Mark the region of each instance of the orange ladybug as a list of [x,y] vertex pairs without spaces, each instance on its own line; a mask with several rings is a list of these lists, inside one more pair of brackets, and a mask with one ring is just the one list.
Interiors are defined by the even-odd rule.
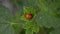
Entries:
[[32,19],[33,17],[33,15],[31,14],[26,14],[25,17],[27,19]]

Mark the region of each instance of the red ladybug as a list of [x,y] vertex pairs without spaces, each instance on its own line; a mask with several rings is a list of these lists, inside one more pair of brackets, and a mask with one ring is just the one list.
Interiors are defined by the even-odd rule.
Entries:
[[25,15],[26,19],[32,19],[33,15],[31,14],[27,14]]

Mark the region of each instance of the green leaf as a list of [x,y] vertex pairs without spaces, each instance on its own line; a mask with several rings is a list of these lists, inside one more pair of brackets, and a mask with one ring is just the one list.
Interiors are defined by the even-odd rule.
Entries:
[[32,28],[32,23],[28,22],[26,22],[23,26],[24,29],[27,29]]
[[[38,7],[40,7],[40,9],[42,9],[39,14],[37,15],[36,20],[37,23],[38,23],[38,25],[40,25],[40,26],[46,26],[46,27],[54,27],[55,29],[52,33],[52,34],[60,34],[59,30],[60,31],[59,27],[60,27],[60,17],[59,18],[55,16],[59,16],[59,15],[56,15],[57,12],[58,12],[57,8],[60,6],[59,0],[55,0],[55,4],[53,2],[51,6],[50,5],[48,6],[47,3],[46,4],[43,4],[43,6],[40,5],[43,3],[43,1],[45,2],[44,0],[43,1],[41,0],[42,2],[41,4],[38,4],[39,6]],[[59,14],[60,14],[60,11],[59,11]],[[41,8],[41,7],[43,7],[43,8]],[[47,9],[46,11],[45,9]],[[44,8],[46,8],[44,9]],[[46,5],[47,5],[47,6]],[[41,6],[41,7],[40,6]],[[47,8],[48,8],[48,9]],[[60,10],[60,9],[59,9]]]
[[34,15],[35,13],[36,15],[36,10],[32,7],[28,7],[24,6],[23,8],[24,10],[24,14],[29,14],[29,13]]
[[[18,18],[20,18],[20,14],[18,13],[18,14],[16,14],[16,16],[13,16],[12,12],[10,10],[3,6],[3,5],[0,4],[0,34],[19,34],[19,33],[22,28],[21,26],[22,26],[22,22],[21,21],[17,21],[21,19],[18,19]],[[14,20],[13,17],[15,17]],[[15,19],[15,18],[17,18]],[[17,20],[16,20],[17,19]],[[21,22],[21,23],[20,22]]]
[[23,14],[20,19],[24,21],[28,21],[27,20]]
[[0,24],[0,34],[15,34],[15,32],[13,28],[12,29],[11,25],[7,24]]
[[10,10],[0,4],[0,34],[15,34],[15,32],[10,23],[9,20],[11,20],[11,19],[13,15],[12,15],[11,11],[8,11]]
[[36,24],[33,25],[33,30],[32,28],[33,32],[37,32],[35,33],[39,32],[39,26]]
[[33,32],[31,28],[29,29],[27,29],[25,34],[33,34]]
[[19,12],[17,11],[15,15],[14,17],[13,15],[13,19],[12,17],[11,22],[18,23],[20,23],[21,20],[20,19],[21,16]]

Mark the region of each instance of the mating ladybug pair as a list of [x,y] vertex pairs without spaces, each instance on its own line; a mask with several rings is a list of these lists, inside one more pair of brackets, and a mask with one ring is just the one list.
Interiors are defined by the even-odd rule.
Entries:
[[32,19],[33,17],[33,15],[31,14],[26,14],[25,17],[27,19]]

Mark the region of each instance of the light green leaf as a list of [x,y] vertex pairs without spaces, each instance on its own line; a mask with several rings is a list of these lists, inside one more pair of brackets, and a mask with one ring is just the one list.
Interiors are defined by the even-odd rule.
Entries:
[[33,32],[31,28],[29,29],[27,29],[25,34],[33,34]]
[[33,30],[32,28],[33,32],[37,32],[35,33],[39,32],[39,26],[36,24],[33,25]]
[[24,10],[24,14],[34,14],[32,15],[36,14],[36,10],[32,7],[28,7],[24,6],[23,8]]

